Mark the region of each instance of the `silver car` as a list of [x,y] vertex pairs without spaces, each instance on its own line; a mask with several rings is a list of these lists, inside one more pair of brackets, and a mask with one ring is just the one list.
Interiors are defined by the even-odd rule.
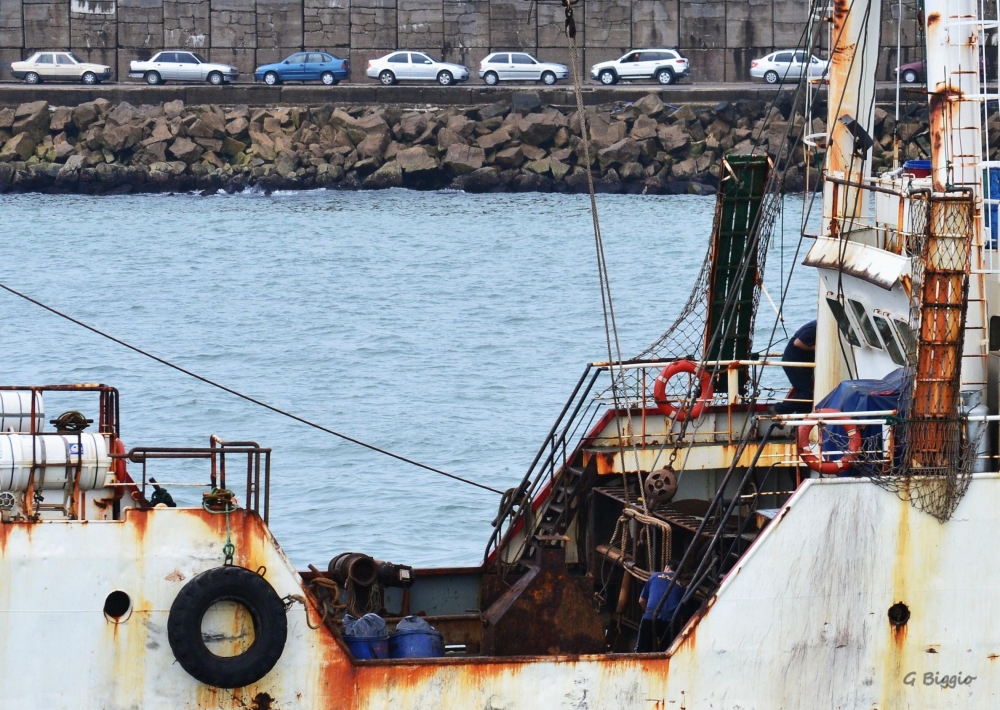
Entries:
[[145,61],[131,61],[129,76],[135,78],[143,78],[147,84],[156,85],[168,81],[206,81],[211,84],[218,85],[236,81],[240,71],[235,67],[224,64],[210,62],[196,53],[188,51],[162,51]]
[[563,64],[540,62],[529,54],[516,52],[496,52],[488,55],[480,62],[478,74],[488,85],[497,85],[501,80],[520,81],[540,81],[547,85],[553,85],[560,79],[566,79],[569,74],[568,67]]
[[448,86],[460,81],[466,81],[469,77],[469,70],[464,66],[435,60],[423,52],[397,51],[388,55],[368,61],[366,75],[371,78],[377,78],[381,84],[389,86],[402,81],[436,81],[443,86]]
[[751,61],[750,75],[754,78],[763,78],[766,83],[773,84],[778,83],[782,79],[798,79],[808,73],[809,77],[818,78],[824,76],[827,72],[829,62],[810,55],[804,51],[783,50],[774,52],[760,59],[756,59]]

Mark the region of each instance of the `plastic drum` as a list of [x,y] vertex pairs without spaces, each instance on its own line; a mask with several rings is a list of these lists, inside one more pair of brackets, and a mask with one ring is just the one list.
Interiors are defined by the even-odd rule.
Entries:
[[[36,435],[26,434],[0,434],[0,491],[26,491],[33,466],[37,466],[34,481],[38,490],[65,490],[73,488],[77,465],[81,465],[79,485],[81,490],[92,490],[104,487],[104,483],[111,466],[108,442],[104,435],[92,433],[70,434],[49,433]],[[34,445],[34,458],[31,452]]]
[[356,660],[380,659],[389,658],[389,636],[346,636],[342,638]]
[[35,393],[24,390],[5,390],[0,392],[0,432],[31,433],[31,425],[32,397],[34,394],[35,408],[35,432],[40,432],[44,430],[44,406],[41,392]]
[[401,630],[393,633],[389,639],[389,657],[394,659],[403,658],[419,658],[440,657],[444,656],[444,642],[442,634],[436,631],[416,630]]

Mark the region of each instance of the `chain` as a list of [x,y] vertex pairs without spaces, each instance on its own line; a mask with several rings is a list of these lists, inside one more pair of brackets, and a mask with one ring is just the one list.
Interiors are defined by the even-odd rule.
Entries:
[[235,495],[232,491],[225,489],[213,488],[212,492],[203,494],[203,509],[212,514],[224,514],[226,525],[226,541],[222,549],[224,556],[224,566],[230,566],[234,563],[235,546],[232,540],[230,518],[230,513],[236,510]]

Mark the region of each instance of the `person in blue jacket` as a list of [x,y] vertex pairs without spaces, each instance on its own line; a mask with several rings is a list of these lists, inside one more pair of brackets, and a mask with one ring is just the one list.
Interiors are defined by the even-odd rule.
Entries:
[[[648,653],[657,651],[657,639],[665,635],[670,622],[684,595],[685,589],[680,583],[670,584],[675,575],[673,568],[668,564],[663,571],[652,575],[644,586],[639,598],[639,605],[644,611],[640,624],[635,653]],[[665,593],[667,598],[660,604]],[[654,612],[657,616],[654,623]]]
[[[780,414],[811,412],[814,386],[814,369],[805,367],[783,367],[784,371],[792,386],[792,391],[788,394],[789,399],[808,401],[783,401],[774,406],[774,412]],[[782,357],[782,362],[815,363],[816,335],[817,322],[813,320],[804,325],[791,337]]]

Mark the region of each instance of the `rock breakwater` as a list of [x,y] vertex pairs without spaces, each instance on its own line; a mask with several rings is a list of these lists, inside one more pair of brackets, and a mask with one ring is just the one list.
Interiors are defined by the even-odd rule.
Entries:
[[[543,105],[534,94],[521,94],[509,102],[467,107],[407,108],[392,105],[249,108],[245,106],[186,106],[180,101],[141,107],[99,100],[74,107],[52,107],[43,100],[0,111],[0,191],[28,191],[102,193],[240,190],[254,186],[269,190],[325,187],[342,189],[449,188],[470,191],[587,191],[587,168],[577,112]],[[634,103],[588,109],[587,120],[591,141],[591,168],[598,191],[655,194],[704,193],[716,190],[721,155],[764,150],[786,169],[785,189],[793,192],[818,185],[822,151],[807,157],[801,147],[779,153],[785,133],[824,133],[822,118],[807,119],[785,107],[750,101],[705,106],[667,106],[653,93]],[[904,157],[926,157],[929,151],[926,118],[915,116],[896,126],[893,117],[878,109],[874,164],[882,168],[890,163],[893,130],[904,139]]]

